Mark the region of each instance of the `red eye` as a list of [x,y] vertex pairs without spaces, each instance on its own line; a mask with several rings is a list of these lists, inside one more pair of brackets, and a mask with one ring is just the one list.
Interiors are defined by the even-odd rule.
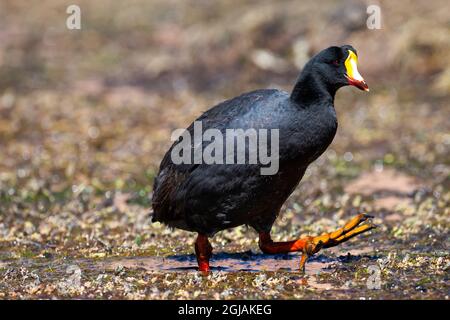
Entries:
[[334,60],[332,63],[337,66],[339,65],[339,61],[338,60]]

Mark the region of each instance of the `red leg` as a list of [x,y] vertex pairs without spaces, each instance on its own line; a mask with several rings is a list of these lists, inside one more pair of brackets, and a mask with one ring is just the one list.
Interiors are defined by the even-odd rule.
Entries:
[[306,238],[283,242],[273,242],[269,233],[259,233],[259,245],[261,249],[264,253],[271,254],[286,253],[291,252],[304,251],[308,242]]
[[195,250],[198,263],[198,267],[199,271],[206,272],[210,270],[209,264],[209,260],[212,254],[212,247],[206,235],[200,234],[199,233],[195,243]]

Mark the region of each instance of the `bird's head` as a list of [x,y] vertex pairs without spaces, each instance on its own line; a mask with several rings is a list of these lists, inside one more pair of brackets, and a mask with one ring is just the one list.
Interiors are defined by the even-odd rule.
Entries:
[[311,59],[310,72],[319,77],[329,88],[333,88],[335,90],[343,86],[352,85],[364,91],[369,91],[369,87],[359,72],[357,68],[358,59],[357,52],[351,45],[345,45],[340,47],[336,46],[333,46],[323,50]]

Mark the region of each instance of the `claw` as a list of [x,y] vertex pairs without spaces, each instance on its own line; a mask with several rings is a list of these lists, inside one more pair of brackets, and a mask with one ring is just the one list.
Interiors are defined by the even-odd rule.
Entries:
[[299,268],[300,272],[305,273],[305,265],[308,258],[309,257],[307,253],[303,253],[300,260],[300,264]]

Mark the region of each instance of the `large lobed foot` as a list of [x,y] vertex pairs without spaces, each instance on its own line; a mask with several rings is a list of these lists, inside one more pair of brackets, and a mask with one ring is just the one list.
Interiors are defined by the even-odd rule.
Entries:
[[301,251],[303,254],[300,261],[300,270],[304,271],[306,260],[311,256],[323,248],[329,248],[340,244],[360,234],[377,227],[367,220],[374,217],[364,214],[360,214],[355,217],[346,223],[344,227],[330,233],[325,233],[319,236],[309,236],[297,240],[282,242],[273,242],[269,233],[260,233],[259,242],[260,248],[264,253],[275,254],[279,253],[296,252]]
[[300,270],[304,271],[306,262],[308,258],[319,251],[323,248],[328,248],[336,246],[358,235],[368,231],[377,227],[369,220],[374,217],[372,216],[364,214],[359,214],[344,225],[344,227],[340,228],[333,232],[323,234],[319,236],[302,238],[307,241],[302,251],[303,253],[300,262]]

